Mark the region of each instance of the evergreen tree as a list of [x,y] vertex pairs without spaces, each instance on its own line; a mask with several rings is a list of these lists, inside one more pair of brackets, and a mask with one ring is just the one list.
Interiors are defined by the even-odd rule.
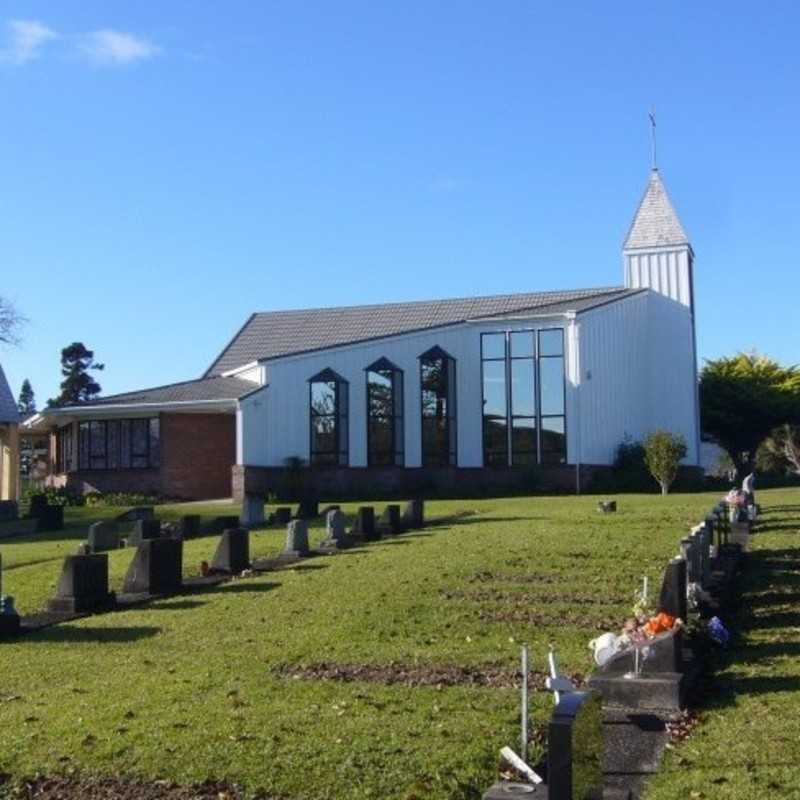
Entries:
[[20,415],[24,418],[36,413],[35,395],[29,380],[25,378],[22,384],[18,400],[18,408]]
[[88,401],[97,396],[101,391],[101,387],[88,372],[92,370],[102,371],[105,365],[94,361],[94,352],[87,349],[83,343],[75,342],[61,351],[61,372],[64,379],[60,385],[61,391],[59,396],[49,401],[49,406],[58,406]]

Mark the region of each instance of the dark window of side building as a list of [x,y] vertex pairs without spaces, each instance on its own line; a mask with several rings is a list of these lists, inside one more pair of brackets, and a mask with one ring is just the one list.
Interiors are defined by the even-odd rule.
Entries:
[[160,464],[160,426],[158,418],[83,421],[78,424],[78,468],[82,470],[95,470],[138,469],[157,468]]
[[559,329],[539,330],[539,353],[541,440],[541,462],[545,464],[566,464],[566,432],[564,343],[563,330]]
[[348,465],[348,382],[331,369],[326,369],[309,379],[310,439],[310,461],[311,465],[344,466]]
[[439,347],[435,347],[420,356],[422,462],[423,466],[453,466],[457,465],[456,364],[455,360]]
[[73,424],[58,429],[56,436],[56,468],[58,473],[64,473],[74,471],[74,449]]
[[404,466],[403,392],[403,372],[387,359],[383,358],[366,368],[367,404],[367,437],[368,465],[373,466]]

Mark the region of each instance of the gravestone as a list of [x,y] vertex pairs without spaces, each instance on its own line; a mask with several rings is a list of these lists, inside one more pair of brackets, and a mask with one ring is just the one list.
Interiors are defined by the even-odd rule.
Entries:
[[209,528],[209,533],[221,533],[225,530],[239,527],[239,517],[235,515],[224,515],[212,519]]
[[291,520],[292,515],[291,512],[291,508],[287,507],[277,507],[273,515],[275,524],[283,526],[288,524]]
[[21,620],[14,606],[14,598],[3,594],[3,577],[2,556],[0,556],[0,639],[7,636],[13,636],[19,633],[21,628]]
[[351,533],[354,537],[363,539],[368,541],[380,538],[380,534],[377,530],[375,524],[375,519],[374,508],[370,506],[363,506],[358,509]]
[[182,539],[190,539],[199,536],[200,532],[200,515],[184,515],[179,519],[178,526],[178,531]]
[[18,506],[16,501],[9,500],[0,501],[0,522],[16,521],[19,515]]
[[483,800],[512,800],[516,798],[529,798],[536,800],[600,800],[603,796],[603,782],[602,761],[604,749],[602,719],[602,707],[600,697],[595,691],[561,693],[548,725],[547,768],[547,783],[536,784],[502,781],[495,784],[483,795]]
[[742,552],[747,552],[749,548],[749,542],[751,525],[749,521],[741,521],[739,522],[732,522],[730,526],[729,543],[741,547]]
[[120,542],[119,534],[116,523],[109,521],[100,521],[89,526],[87,542],[93,552],[95,553],[119,548]]
[[154,595],[174,593],[180,591],[182,584],[182,562],[183,544],[180,540],[168,538],[146,539],[139,545],[125,577],[123,585],[123,593],[138,594],[144,593]]
[[667,565],[665,571],[658,603],[658,611],[683,620],[687,622],[687,561],[681,557],[675,557]]
[[128,546],[137,547],[143,540],[154,539],[161,537],[161,524],[159,520],[155,519],[139,519],[135,521],[133,531],[127,540]]
[[55,505],[44,505],[39,508],[37,518],[37,532],[42,532],[62,530],[64,526],[64,507]]
[[140,520],[150,520],[154,518],[154,508],[151,506],[136,506],[122,513],[115,518],[119,522],[134,522]]
[[615,513],[617,510],[617,501],[599,501],[597,507],[600,512],[605,514],[610,513]]
[[317,499],[312,497],[305,497],[299,501],[297,516],[298,519],[306,520],[313,519],[319,516],[319,503]]
[[287,526],[287,535],[285,548],[282,555],[296,557],[304,557],[310,554],[308,539],[308,532],[306,520],[297,519],[289,522]]
[[345,526],[345,516],[339,509],[331,509],[326,516],[326,539],[321,543],[321,547],[325,549],[341,549],[347,546],[348,542]]
[[28,516],[31,518],[38,518],[44,508],[48,507],[48,500],[46,495],[42,493],[31,495]]
[[688,537],[681,540],[680,545],[680,550],[681,556],[685,559],[687,567],[687,583],[699,583],[697,552],[696,549],[696,543],[692,538]]
[[111,608],[114,604],[114,595],[109,590],[108,567],[108,555],[103,554],[71,555],[65,558],[54,598],[49,601],[48,610],[55,613],[80,613]]
[[249,530],[242,528],[234,528],[224,530],[218,545],[211,566],[211,570],[237,574],[250,567],[249,548]]
[[420,529],[424,527],[424,501],[421,497],[408,501],[404,509],[401,522],[404,528],[409,529]]
[[265,520],[264,508],[265,504],[264,497],[261,495],[246,493],[243,500],[242,509],[240,516],[240,521],[242,525],[251,526],[255,526],[263,524]]
[[378,523],[378,529],[382,534],[395,535],[402,532],[402,527],[400,513],[400,506],[395,504],[391,504],[386,506],[382,515]]

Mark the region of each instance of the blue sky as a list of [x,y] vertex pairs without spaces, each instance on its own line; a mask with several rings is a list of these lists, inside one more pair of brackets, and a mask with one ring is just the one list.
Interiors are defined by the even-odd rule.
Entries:
[[649,165],[648,109],[657,107],[660,170],[695,248],[698,339],[701,357],[755,347],[785,362],[799,361],[796,311],[800,285],[796,241],[799,215],[798,104],[800,6],[793,4],[445,2],[280,2],[60,3],[11,0],[0,10],[0,75],[4,112],[0,143],[0,289],[29,319],[21,348],[0,351],[14,393],[28,376],[41,403],[57,391],[60,348],[83,340],[107,366],[100,379],[106,394],[199,376],[251,311],[620,284],[622,240],[645,184]]

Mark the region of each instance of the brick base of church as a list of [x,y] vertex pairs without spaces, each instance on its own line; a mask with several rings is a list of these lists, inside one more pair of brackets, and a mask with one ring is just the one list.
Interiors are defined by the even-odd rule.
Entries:
[[[374,468],[334,468],[294,470],[276,467],[237,466],[233,467],[233,493],[235,501],[242,501],[246,494],[265,496],[270,493],[286,501],[295,499],[304,492],[312,493],[321,500],[404,498],[420,495],[427,497],[455,498],[497,496],[539,492],[548,493],[576,493],[579,471],[571,465],[530,468]],[[610,467],[583,465],[580,469],[580,485],[588,489],[597,473]]]

